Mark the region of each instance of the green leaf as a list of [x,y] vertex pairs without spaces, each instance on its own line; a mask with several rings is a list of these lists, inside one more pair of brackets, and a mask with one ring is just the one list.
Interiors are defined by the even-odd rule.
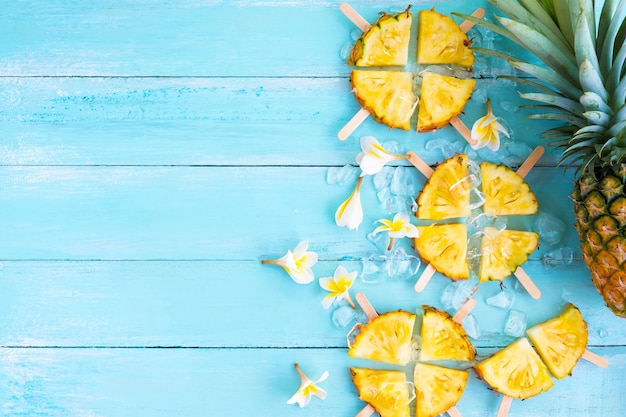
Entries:
[[583,106],[579,102],[563,97],[559,95],[539,93],[520,93],[520,97],[525,99],[532,100],[545,103],[554,106],[558,107],[571,113],[575,115],[580,115],[584,110]]

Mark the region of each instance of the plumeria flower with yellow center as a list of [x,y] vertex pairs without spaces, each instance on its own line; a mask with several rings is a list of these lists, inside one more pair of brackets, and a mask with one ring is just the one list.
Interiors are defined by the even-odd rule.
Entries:
[[377,139],[371,136],[365,136],[360,139],[360,142],[362,150],[357,156],[355,161],[359,164],[362,171],[362,175],[373,175],[377,173],[388,163],[395,160],[403,159],[407,159],[408,155],[400,155],[387,152]]
[[345,226],[350,230],[358,229],[363,219],[363,210],[360,198],[360,189],[363,177],[361,175],[358,179],[354,190],[350,197],[340,205],[335,214],[335,220],[337,225],[341,227]]
[[385,219],[380,219],[376,222],[382,224],[372,231],[373,236],[381,232],[388,232],[390,239],[388,250],[392,248],[395,238],[401,238],[408,237],[415,238],[419,236],[419,232],[416,226],[411,223],[409,214],[405,212],[399,212],[394,216],[393,220]]
[[315,396],[323,400],[326,398],[327,394],[323,389],[317,386],[317,384],[327,379],[329,375],[328,371],[325,371],[317,381],[310,380],[301,370],[298,363],[295,363],[294,366],[301,379],[299,390],[287,401],[287,404],[292,404],[297,403],[301,408],[307,405],[313,396]]
[[289,250],[287,252],[284,256],[278,259],[270,260],[262,260],[261,264],[274,264],[282,267],[297,284],[308,284],[314,280],[314,274],[311,268],[318,262],[318,257],[317,253],[308,250],[308,239],[299,243],[293,251]]
[[344,266],[338,266],[335,271],[333,277],[324,277],[319,279],[320,286],[324,289],[330,292],[322,301],[323,309],[329,309],[335,300],[345,299],[354,310],[356,307],[349,294],[349,290],[356,279],[357,273],[356,271],[348,272]]
[[471,130],[471,138],[476,142],[470,146],[475,150],[477,150],[486,146],[493,151],[497,151],[500,146],[500,133],[504,134],[507,138],[510,137],[506,128],[499,122],[497,117],[493,114],[490,102],[490,100],[487,100],[487,114],[475,122]]

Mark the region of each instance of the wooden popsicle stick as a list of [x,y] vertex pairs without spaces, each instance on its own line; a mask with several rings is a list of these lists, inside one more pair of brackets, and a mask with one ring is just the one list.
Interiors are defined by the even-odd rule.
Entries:
[[447,410],[447,414],[451,417],[462,417],[462,415],[458,409],[457,410],[456,406],[452,406],[451,408]]
[[409,162],[416,167],[427,179],[433,174],[434,170],[423,160],[419,156],[410,150],[406,155],[407,155]]
[[[460,29],[464,32],[468,32],[475,24],[476,23],[468,20],[466,20],[459,25]],[[485,10],[482,8],[477,8],[472,14],[472,16],[479,19],[483,18],[485,14]]]
[[449,120],[449,122],[463,137],[470,145],[475,145],[476,141],[471,138],[471,132],[469,128],[465,124],[465,123],[456,116]]
[[355,417],[368,417],[375,413],[377,411],[369,404],[366,405],[366,406],[357,413]]
[[541,296],[541,292],[524,270],[519,266],[514,273],[516,277],[522,285],[531,296],[533,298],[538,300]]
[[504,395],[501,401],[496,417],[506,417],[508,414],[513,398],[509,396],[505,395]]
[[349,4],[344,2],[340,4],[340,9],[343,14],[363,32],[367,31],[371,28],[371,24],[366,20],[353,8]]
[[608,367],[608,360],[605,358],[599,355],[588,350],[585,350],[585,351],[582,356],[582,358],[595,365],[604,368]]
[[434,267],[430,264],[429,263],[426,267],[426,268],[418,279],[414,287],[416,292],[422,292],[436,271]]
[[344,126],[338,133],[338,139],[342,141],[346,140],[356,129],[370,114],[368,111],[361,107],[360,109]]
[[477,304],[476,298],[468,298],[464,304],[461,307],[455,314],[452,318],[452,320],[459,324],[461,324],[467,316]]
[[358,292],[355,296],[357,302],[360,306],[368,318],[368,321],[372,321],[379,316],[378,314],[364,294],[362,292]]
[[545,151],[544,147],[540,145],[535,148],[529,155],[527,158],[518,169],[517,172],[523,179],[535,165],[544,153]]

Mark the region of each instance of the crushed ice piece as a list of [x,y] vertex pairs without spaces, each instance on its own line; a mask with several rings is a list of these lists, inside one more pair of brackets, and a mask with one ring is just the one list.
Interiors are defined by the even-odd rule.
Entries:
[[347,305],[343,305],[333,310],[331,318],[334,326],[339,329],[342,329],[347,327],[356,321],[356,311],[351,307]]
[[441,297],[441,301],[445,309],[451,310],[449,309],[457,310],[473,295],[477,288],[478,283],[471,279],[467,279],[465,280],[455,281],[449,284],[444,290]]
[[404,154],[402,145],[400,142],[393,140],[389,141],[387,141],[382,144],[384,149],[389,153],[392,154],[400,155]]
[[396,167],[393,174],[389,187],[392,194],[403,196],[411,196],[415,194],[417,189],[417,177],[414,169],[410,169],[406,167]]
[[407,196],[393,195],[388,197],[385,201],[385,206],[387,213],[391,214],[403,212],[409,212],[410,208],[412,205],[413,200]]
[[382,255],[373,257],[363,260],[361,275],[360,275],[362,282],[370,284],[379,283],[385,280],[385,271],[383,270],[386,258],[387,257]]
[[347,41],[341,48],[340,51],[340,57],[343,61],[347,61],[349,58],[352,48],[352,42]]
[[421,263],[420,258],[414,255],[407,254],[403,248],[398,247],[393,250],[386,260],[385,265],[385,269],[388,277],[396,279],[409,279],[416,275]]
[[478,208],[484,205],[486,198],[485,194],[480,190],[474,187],[470,189],[470,209],[473,210]]
[[549,244],[554,245],[560,242],[565,232],[566,228],[565,223],[555,216],[545,212],[540,212],[534,221],[532,227],[533,231],[539,234],[541,240],[542,240]]
[[525,312],[518,310],[514,309],[510,309],[509,313],[504,329],[504,334],[514,337],[520,337],[524,335],[526,329],[527,323],[527,316]]
[[353,29],[350,33],[350,35],[351,39],[355,41],[359,39],[361,36],[363,32],[359,29]]
[[464,152],[465,144],[459,141],[451,141],[446,139],[438,138],[434,138],[427,141],[424,147],[426,151],[440,151],[445,159],[448,159],[456,155]]
[[378,172],[374,175],[373,180],[374,186],[376,191],[379,191],[390,186],[392,178],[393,178],[395,169],[389,166],[385,166]]
[[378,250],[382,252],[386,252],[389,245],[390,241],[389,233],[384,232],[380,232],[375,234],[372,232],[367,235],[367,240],[371,242]]
[[381,203],[386,204],[387,200],[392,197],[389,187],[386,187],[381,189],[376,193],[378,201]]
[[478,321],[474,315],[468,314],[463,321],[463,327],[470,338],[476,339],[480,339],[481,334],[479,325]]
[[498,103],[501,109],[508,113],[512,113],[517,112],[520,110],[519,104],[514,102],[506,101],[501,101]]
[[327,171],[326,180],[327,183],[330,184],[345,185],[353,183],[355,179],[359,174],[359,168],[349,164],[341,167],[329,167]]
[[512,304],[514,299],[514,295],[508,291],[504,290],[493,296],[486,299],[486,304],[499,308],[504,309],[509,309]]
[[555,267],[559,266],[568,265],[572,263],[573,259],[573,252],[571,248],[567,247],[562,247],[553,250],[547,253],[543,257],[543,262],[546,267]]

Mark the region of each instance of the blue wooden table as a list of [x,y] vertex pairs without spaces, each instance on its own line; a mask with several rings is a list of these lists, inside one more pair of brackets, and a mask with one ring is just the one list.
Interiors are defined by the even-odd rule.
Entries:
[[[0,347],[0,408],[3,416],[334,416],[353,416],[363,407],[349,378],[346,329],[337,327],[320,303],[327,293],[316,283],[298,286],[281,268],[259,262],[281,256],[306,238],[320,260],[313,268],[316,279],[332,275],[339,264],[360,273],[366,261],[382,254],[368,238],[378,219],[392,216],[378,197],[372,177],[366,177],[361,191],[366,218],[357,231],[336,226],[333,213],[352,190],[354,181],[328,181],[327,176],[346,164],[354,166],[360,137],[370,135],[418,154],[431,166],[443,160],[448,153],[466,149],[461,136],[450,127],[424,134],[388,129],[369,118],[344,142],[336,135],[359,108],[350,90],[345,53],[357,29],[340,11],[337,1],[97,0],[6,0],[0,9]],[[589,349],[610,361],[605,370],[581,359],[571,375],[542,395],[512,404],[510,416],[616,416],[626,414],[626,321],[614,317],[605,307],[581,258],[569,196],[574,172],[555,167],[559,156],[549,149],[526,179],[538,198],[541,211],[565,223],[564,235],[557,243],[544,242],[523,267],[543,293],[539,300],[532,299],[510,276],[503,284],[515,296],[512,308],[526,313],[528,327],[557,315],[568,301],[579,307],[589,326]],[[543,125],[526,120],[517,93],[521,87],[494,77],[511,72],[505,64],[481,59],[476,64],[477,89],[461,118],[468,126],[485,113],[485,99],[491,99],[495,113],[505,119],[514,136],[498,155],[484,152],[476,157],[519,163],[538,143]],[[426,304],[451,311],[441,298],[451,281],[437,273],[422,293],[413,291],[416,276],[369,284],[359,277],[350,291],[362,291],[378,311],[410,310]],[[480,285],[473,313],[481,333],[471,340],[482,358],[515,340],[503,332],[508,312],[485,301],[502,290],[496,282]],[[473,375],[457,408],[465,416],[495,416],[501,398]],[[304,408],[285,404],[300,385],[294,362],[313,380],[327,370],[331,376],[319,385],[329,393],[326,401],[315,398]],[[380,10],[403,11],[405,2],[356,1],[352,4],[367,20],[374,21]],[[438,12],[470,12],[483,4],[490,19],[494,12],[485,1],[438,1]],[[545,255],[559,248],[572,248],[575,259],[568,265],[547,266]],[[417,193],[426,180],[403,160],[387,168],[404,170]],[[481,45],[511,46],[476,28],[469,34]],[[528,217],[519,226],[532,230],[536,218]],[[416,1],[413,10],[433,7],[431,2]]]

